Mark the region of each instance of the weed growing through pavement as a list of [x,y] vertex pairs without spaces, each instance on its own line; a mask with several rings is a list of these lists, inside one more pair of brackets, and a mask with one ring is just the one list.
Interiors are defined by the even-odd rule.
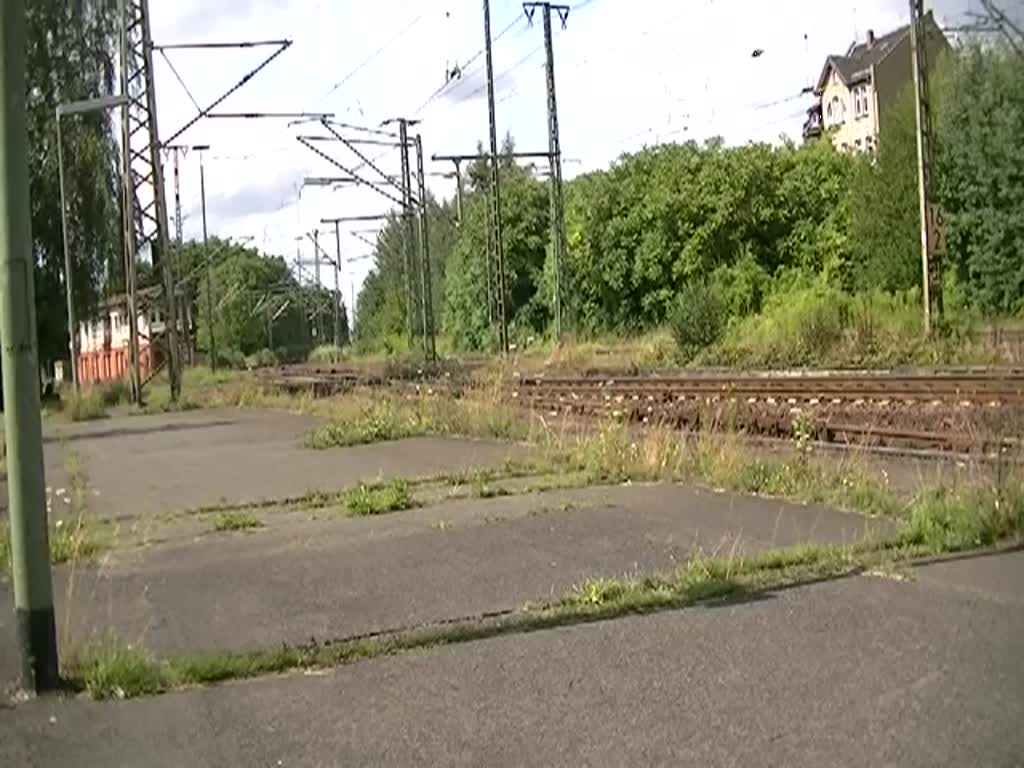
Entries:
[[218,532],[241,531],[250,530],[264,527],[264,523],[260,519],[249,513],[241,511],[225,511],[217,514],[213,522],[213,530]]
[[530,438],[534,427],[534,417],[521,409],[473,398],[443,398],[424,395],[406,398],[389,395],[379,395],[371,399],[354,395],[345,400],[337,400],[331,421],[307,434],[305,441],[307,447],[319,449],[357,445],[429,435],[457,435],[519,440]]
[[[48,535],[50,558],[51,564],[87,564],[95,562],[110,546],[108,525],[87,520],[87,480],[76,452],[68,451],[65,466],[69,481],[69,488],[47,489],[47,515],[50,520]],[[5,521],[0,524],[0,572],[11,572],[11,544],[9,523]],[[51,513],[54,503],[67,507],[67,513],[57,517]]]
[[409,509],[415,505],[408,481],[400,478],[396,478],[385,483],[371,484],[362,484],[350,490],[344,494],[344,504],[349,514],[353,516],[371,516]]

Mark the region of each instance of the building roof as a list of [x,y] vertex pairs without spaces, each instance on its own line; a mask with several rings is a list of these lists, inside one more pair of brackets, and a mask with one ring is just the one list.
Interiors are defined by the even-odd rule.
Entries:
[[[869,41],[852,43],[845,55],[829,55],[816,84],[815,93],[819,95],[823,90],[831,70],[835,70],[845,85],[850,86],[864,81],[869,78],[872,67],[882,62],[909,34],[909,23],[871,41],[873,33],[869,31]],[[931,10],[925,15],[925,24],[936,27]]]

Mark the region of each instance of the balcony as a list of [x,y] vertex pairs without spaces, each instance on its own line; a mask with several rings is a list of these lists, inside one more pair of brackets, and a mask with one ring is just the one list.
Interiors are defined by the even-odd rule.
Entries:
[[807,110],[807,118],[804,123],[802,134],[805,141],[811,140],[821,136],[823,130],[822,107],[820,102]]

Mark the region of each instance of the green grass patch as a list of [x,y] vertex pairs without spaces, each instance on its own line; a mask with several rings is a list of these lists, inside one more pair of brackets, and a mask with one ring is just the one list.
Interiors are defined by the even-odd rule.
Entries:
[[213,530],[217,532],[225,532],[250,530],[264,527],[264,523],[252,514],[241,511],[224,511],[217,514],[214,519],[212,526]]
[[902,540],[904,544],[920,547],[931,553],[938,554],[987,546],[1021,534],[1024,529],[1024,485],[1019,483],[1000,489],[965,488],[958,490],[934,488],[922,492],[910,504]]
[[[48,538],[51,564],[60,564],[72,562],[83,564],[90,564],[96,562],[100,556],[110,549],[110,540],[103,527],[92,523],[58,520],[49,527]],[[0,524],[0,572],[10,573],[12,568],[11,533],[9,523],[5,521]]]
[[344,493],[343,498],[344,504],[349,514],[353,516],[370,516],[411,509],[415,504],[408,481],[400,478],[396,478],[385,483],[371,484],[362,484]]
[[317,449],[358,445],[429,435],[458,435],[518,440],[529,438],[532,428],[532,416],[524,410],[472,398],[444,398],[425,395],[407,398],[379,395],[368,401],[358,396],[338,401],[330,422],[308,433],[305,439],[305,446]]

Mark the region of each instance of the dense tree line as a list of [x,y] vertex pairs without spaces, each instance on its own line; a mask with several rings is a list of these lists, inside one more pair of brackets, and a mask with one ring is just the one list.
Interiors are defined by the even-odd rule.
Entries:
[[[187,242],[176,259],[180,283],[190,286],[191,313],[194,319],[196,347],[202,353],[209,354],[211,316],[218,357],[221,363],[238,366],[247,358],[260,363],[304,360],[313,348],[333,342],[335,307],[333,291],[322,286],[300,285],[283,258],[267,255],[238,243],[211,238],[207,247],[197,242]],[[337,309],[341,323],[340,344],[349,343],[347,310],[339,295]],[[210,265],[209,294],[206,276],[207,259]]]
[[[704,296],[720,320],[709,323],[684,313],[683,322],[702,328],[700,347],[737,321],[779,304],[786,291],[812,293],[831,305],[881,291],[910,307],[921,279],[913,102],[909,87],[891,119],[885,120],[876,157],[837,153],[826,138],[805,144],[726,146],[719,140],[653,147],[619,158],[610,168],[574,178],[566,187],[568,311],[577,336],[638,333],[670,323],[679,312],[680,297]],[[982,318],[1024,314],[1024,177],[1024,59],[1011,50],[995,47],[963,49],[943,63],[935,79],[937,151],[936,192],[948,220],[945,277],[950,313]],[[505,156],[501,164],[503,220],[510,331],[515,340],[548,333],[553,305],[546,183]],[[441,330],[456,349],[492,349],[494,338],[488,318],[486,262],[488,243],[487,181],[483,163],[470,168],[462,226],[434,251],[436,285],[442,297]],[[369,348],[402,337],[406,315],[401,290],[404,271],[396,221],[382,235],[373,272],[359,301],[357,337]],[[432,206],[432,228],[438,231],[451,216],[451,205]]]

